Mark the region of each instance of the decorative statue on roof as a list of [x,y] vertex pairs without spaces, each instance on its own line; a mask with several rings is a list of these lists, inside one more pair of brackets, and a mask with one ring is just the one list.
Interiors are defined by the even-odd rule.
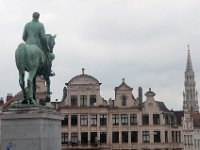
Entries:
[[[50,76],[54,76],[55,74],[52,70],[51,72],[52,60],[56,57],[53,53],[53,49],[55,44],[55,35],[53,36],[50,34],[45,34],[45,29],[43,24],[39,22],[39,19],[40,15],[38,12],[34,12],[32,17],[33,17],[32,21],[26,24],[24,30],[23,35],[23,39],[26,43],[20,43],[15,53],[15,57],[16,65],[18,69],[19,73],[19,83],[21,88],[23,92],[24,100],[23,98],[22,104],[36,104],[35,98],[36,88],[36,79],[37,75],[43,75],[47,85],[47,89],[46,102],[50,102]],[[25,87],[25,81],[24,79],[26,70],[28,72],[27,87],[26,89]]]

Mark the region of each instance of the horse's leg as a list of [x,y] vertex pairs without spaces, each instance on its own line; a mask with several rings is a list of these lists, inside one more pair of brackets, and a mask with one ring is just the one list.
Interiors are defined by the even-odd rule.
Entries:
[[23,97],[24,97],[23,101],[24,103],[27,99],[27,97],[25,87],[25,80],[24,82],[25,73],[23,72],[19,72],[19,83],[23,93]]
[[33,99],[36,100],[36,76],[37,78],[36,74],[35,77],[33,79]]
[[33,98],[33,80],[36,74],[36,70],[38,69],[34,69],[28,73],[30,74],[29,75],[27,80],[28,88],[28,98],[30,102],[30,103],[35,104],[36,104],[36,102]]

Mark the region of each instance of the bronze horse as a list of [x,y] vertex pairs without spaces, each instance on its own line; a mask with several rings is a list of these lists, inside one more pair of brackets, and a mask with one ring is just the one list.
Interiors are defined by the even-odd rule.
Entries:
[[[50,71],[48,66],[49,60],[50,59],[54,59],[53,49],[55,44],[55,35],[53,36],[47,33],[46,37],[47,45],[42,50],[35,44],[27,44],[23,43],[19,44],[19,45],[15,53],[15,59],[17,68],[19,72],[19,83],[23,93],[23,97],[22,104],[36,104],[35,98],[36,86],[36,79],[37,75],[43,75],[45,82],[46,80],[47,90],[46,101],[50,101],[50,81],[49,77]],[[27,90],[25,87],[25,79],[24,81],[25,75],[25,71],[29,72],[28,73],[27,84]]]

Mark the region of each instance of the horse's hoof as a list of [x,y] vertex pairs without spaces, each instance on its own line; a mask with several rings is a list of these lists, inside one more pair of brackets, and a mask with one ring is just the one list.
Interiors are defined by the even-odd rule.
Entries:
[[34,99],[30,99],[29,102],[29,104],[34,105],[36,105],[36,101]]
[[45,102],[50,102],[50,96],[46,96]]
[[20,103],[24,104],[28,104],[28,101],[26,100],[24,100]]

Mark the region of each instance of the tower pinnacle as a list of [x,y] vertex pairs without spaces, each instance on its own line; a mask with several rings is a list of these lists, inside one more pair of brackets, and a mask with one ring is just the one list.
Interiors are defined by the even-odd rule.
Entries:
[[188,44],[187,48],[188,46],[188,54],[187,59],[186,72],[189,71],[193,71],[192,62],[190,52],[190,46]]
[[188,51],[190,51],[190,45],[188,43],[187,48],[188,46]]
[[191,113],[195,113],[199,112],[199,109],[197,97],[197,92],[195,86],[196,83],[195,82],[194,73],[192,65],[192,61],[190,53],[190,48],[188,44],[188,50],[187,61],[185,73],[185,81],[184,83],[185,87],[185,91],[183,93],[183,107],[184,111],[189,111]]

